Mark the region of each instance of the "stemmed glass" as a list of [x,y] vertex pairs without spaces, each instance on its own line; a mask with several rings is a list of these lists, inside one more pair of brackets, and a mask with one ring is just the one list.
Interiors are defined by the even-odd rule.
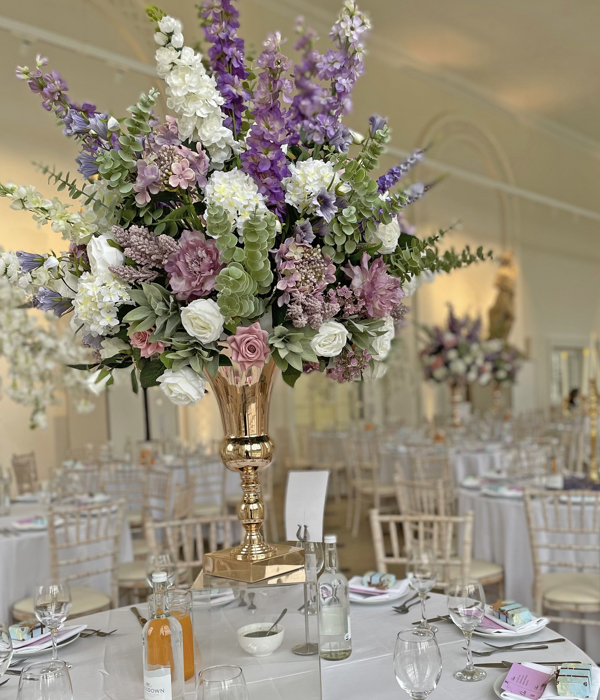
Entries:
[[408,555],[406,567],[406,573],[410,586],[419,596],[421,604],[421,623],[415,628],[417,632],[425,631],[436,633],[438,629],[427,622],[425,603],[428,592],[432,590],[437,580],[438,572],[436,557],[434,551],[430,548],[412,548]]
[[7,626],[0,622],[0,678],[3,675],[10,665],[13,654],[13,646],[9,631]]
[[39,622],[49,629],[51,633],[53,652],[52,659],[58,660],[57,642],[58,630],[63,624],[68,617],[71,607],[71,598],[70,589],[68,583],[55,579],[37,586],[34,595],[34,612]]
[[171,554],[167,551],[159,551],[159,552],[148,554],[146,562],[146,576],[149,586],[152,587],[152,573],[165,572],[167,575],[168,586],[171,587],[174,585],[176,578],[176,567]]
[[73,693],[71,681],[65,662],[56,660],[33,663],[25,667],[21,673],[17,696],[17,700],[73,700]]
[[245,679],[241,668],[237,666],[221,665],[207,668],[200,673],[198,681],[196,700],[248,700],[248,694]]
[[448,610],[455,625],[461,629],[465,637],[467,649],[467,667],[452,674],[458,680],[470,682],[483,680],[487,674],[483,669],[474,668],[471,649],[471,641],[473,630],[480,624],[485,612],[485,596],[482,585],[477,581],[471,581],[465,582],[457,581],[450,583],[447,589],[447,600]]
[[401,631],[397,636],[394,655],[394,669],[397,681],[401,688],[414,700],[423,700],[434,691],[439,681],[442,673],[442,660],[440,650],[434,633],[427,630],[418,630],[412,629]]

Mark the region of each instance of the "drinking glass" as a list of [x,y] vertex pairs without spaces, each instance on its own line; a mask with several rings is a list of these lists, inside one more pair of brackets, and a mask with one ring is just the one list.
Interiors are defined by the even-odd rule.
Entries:
[[401,688],[414,700],[422,700],[428,697],[436,687],[442,674],[442,660],[440,650],[434,633],[428,630],[418,630],[412,629],[401,631],[397,636],[394,654],[394,669],[397,681]]
[[0,678],[3,675],[10,665],[13,654],[13,646],[9,631],[7,626],[0,622]]
[[421,603],[421,621],[416,628],[417,632],[424,631],[437,632],[437,628],[428,623],[426,614],[425,603],[428,593],[434,586],[437,580],[438,570],[436,558],[434,551],[430,548],[415,548],[409,551],[406,567],[406,573],[410,586],[419,596]]
[[200,673],[198,682],[196,700],[248,700],[248,696],[246,684],[241,667],[236,666],[220,665],[207,668]]
[[57,644],[57,640],[58,630],[63,624],[68,617],[71,607],[71,598],[70,589],[68,583],[56,579],[52,579],[45,583],[37,586],[34,595],[34,610],[37,620],[50,630],[52,639],[53,655],[53,660],[58,659]]
[[[192,591],[188,589],[178,588],[170,588],[167,594],[170,614],[178,620],[182,628],[184,667],[184,678],[186,681],[193,677],[195,672],[194,657],[194,643],[195,645],[191,612],[192,610]],[[150,619],[156,614],[156,609],[154,603],[154,595],[150,594],[147,599],[149,608],[148,611]]]
[[170,587],[174,585],[176,578],[176,567],[173,559],[171,555],[168,551],[165,550],[149,554],[146,561],[146,577],[149,587],[152,587],[152,573],[163,572],[167,573],[168,585]]
[[477,581],[458,581],[450,583],[447,589],[447,603],[449,612],[454,624],[462,630],[465,637],[467,649],[467,667],[452,674],[457,680],[471,682],[483,680],[487,675],[484,669],[474,668],[471,650],[471,640],[473,631],[480,623],[485,613],[485,596],[482,585]]
[[73,693],[71,681],[66,664],[62,661],[54,660],[33,663],[25,667],[21,673],[18,689],[17,700],[73,700]]

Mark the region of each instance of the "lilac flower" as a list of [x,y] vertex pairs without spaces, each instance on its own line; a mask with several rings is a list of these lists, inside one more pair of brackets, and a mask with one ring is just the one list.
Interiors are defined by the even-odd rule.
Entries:
[[21,270],[25,273],[27,273],[42,266],[44,262],[44,257],[38,254],[34,254],[21,251],[17,251],[16,256],[20,264]]
[[159,146],[175,146],[180,145],[179,133],[176,119],[168,114],[166,117],[166,123],[160,126],[156,131],[154,135],[154,141]]
[[369,118],[369,122],[371,126],[370,134],[372,138],[376,132],[384,128],[387,124],[387,120],[376,113]]
[[217,275],[226,266],[221,260],[215,241],[211,239],[207,239],[202,232],[185,230],[181,236],[178,249],[170,255],[164,267],[168,275],[170,286],[177,298],[188,301],[208,296],[214,288]]
[[187,189],[190,183],[195,182],[196,177],[194,171],[189,166],[189,161],[185,158],[178,162],[174,162],[171,167],[173,173],[169,179],[169,184],[173,187],[180,187],[183,189]]
[[148,164],[145,159],[141,159],[136,162],[137,172],[137,177],[132,189],[137,193],[135,199],[138,204],[142,206],[150,201],[150,194],[156,194],[160,190],[159,186],[161,182],[161,175],[156,164]]
[[44,311],[53,311],[55,316],[60,317],[72,309],[72,300],[68,298],[63,297],[56,292],[46,287],[43,286],[38,289],[38,294],[33,297],[33,305],[34,307]]
[[341,354],[334,358],[333,365],[326,370],[326,374],[329,378],[334,379],[339,383],[343,383],[360,380],[362,376],[362,372],[366,369],[371,359],[371,355],[366,351],[353,346],[351,347],[347,346],[343,349]]
[[406,174],[416,165],[424,159],[425,149],[417,149],[406,159],[398,165],[393,167],[378,179],[378,185],[379,191],[383,193],[392,189],[399,181]]
[[389,266],[384,263],[383,258],[376,258],[369,267],[370,256],[364,251],[359,266],[353,266],[350,262],[342,269],[350,279],[350,287],[356,296],[364,302],[366,315],[369,318],[383,318],[390,315],[393,310],[405,295],[399,279],[387,273]]
[[317,213],[328,223],[330,223],[338,209],[336,203],[336,196],[334,192],[329,192],[323,187],[317,195],[317,200],[318,204]]

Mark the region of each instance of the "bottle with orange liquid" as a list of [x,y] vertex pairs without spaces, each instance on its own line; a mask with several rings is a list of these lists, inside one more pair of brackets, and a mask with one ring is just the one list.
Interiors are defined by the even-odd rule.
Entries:
[[191,615],[192,601],[192,594],[190,590],[180,589],[170,589],[168,592],[169,606],[172,616],[176,618],[181,624],[183,636],[183,645],[184,677],[186,681],[193,677],[195,672],[194,657],[194,638]]
[[152,617],[143,628],[143,654],[144,700],[184,700],[184,693],[183,633],[181,624],[170,612],[167,594],[167,572],[154,572],[152,577],[154,608]]

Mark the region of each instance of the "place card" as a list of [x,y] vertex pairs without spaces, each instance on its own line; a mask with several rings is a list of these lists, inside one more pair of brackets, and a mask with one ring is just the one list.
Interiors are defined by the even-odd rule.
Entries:
[[552,677],[552,674],[541,670],[539,666],[536,668],[531,668],[515,663],[511,667],[501,687],[504,690],[515,695],[533,700],[538,700],[542,695],[548,683]]
[[286,541],[297,541],[298,530],[302,538],[307,531],[309,542],[323,542],[323,523],[329,471],[320,470],[300,471],[289,471],[286,491],[285,512]]

